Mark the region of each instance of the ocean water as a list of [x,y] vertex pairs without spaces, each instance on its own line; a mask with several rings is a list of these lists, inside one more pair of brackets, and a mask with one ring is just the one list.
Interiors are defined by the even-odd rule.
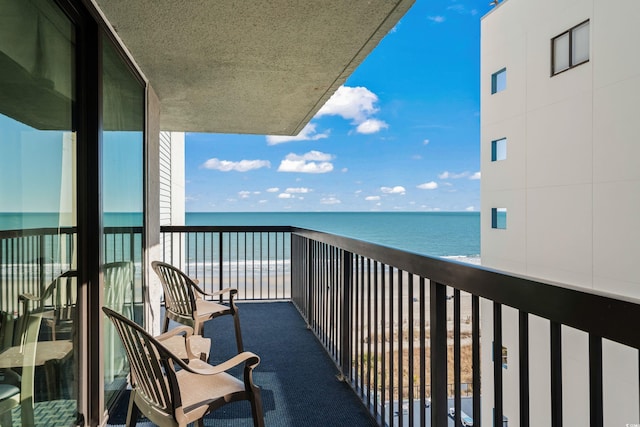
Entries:
[[186,225],[291,225],[335,234],[425,255],[454,258],[463,261],[478,263],[480,254],[480,214],[476,212],[308,212],[295,213],[291,212],[257,213],[202,213],[191,212],[186,214]]
[[[325,212],[219,213],[188,212],[186,216],[186,225],[256,225],[260,226],[281,225],[289,225],[318,230],[429,256],[448,257],[470,262],[478,263],[480,254],[480,214],[476,212]],[[39,213],[19,214],[0,213],[0,230],[9,230],[45,227],[57,227],[62,220],[58,214]],[[104,219],[105,226],[138,226],[142,224],[142,216],[138,213],[107,213]]]

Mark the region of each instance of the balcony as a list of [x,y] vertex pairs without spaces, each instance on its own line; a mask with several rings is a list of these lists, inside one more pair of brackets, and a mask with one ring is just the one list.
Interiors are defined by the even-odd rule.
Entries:
[[[611,401],[604,375],[609,361],[607,348],[614,344],[635,355],[631,368],[637,371],[640,336],[630,327],[640,316],[640,304],[473,266],[415,254],[321,232],[291,227],[171,227],[161,228],[163,260],[183,269],[209,291],[228,286],[238,288],[245,347],[263,357],[256,380],[263,387],[267,422],[278,420],[287,425],[326,425],[330,416],[337,420],[332,425],[462,425],[472,419],[474,425],[508,425],[494,420],[515,420],[520,426],[537,425],[543,416],[545,425],[560,427],[577,408],[591,426],[609,425]],[[40,244],[26,242],[33,237],[5,235],[1,244],[3,289],[18,289],[21,283],[12,274],[20,253],[39,254]],[[140,258],[123,248],[139,237],[140,229],[113,229],[105,239],[108,262],[128,255],[138,262]],[[207,326],[204,333],[214,339],[213,361],[222,359],[233,351],[233,338],[220,335],[231,328]],[[248,408],[238,407],[209,416],[207,425],[223,425],[227,416],[250,422]],[[575,369],[587,375],[576,379],[586,383],[585,392],[570,406],[565,403]],[[48,274],[46,263],[30,272],[35,278]],[[111,422],[116,424],[123,411],[123,406],[112,409]],[[534,367],[539,360],[547,361],[549,369],[541,371]],[[514,334],[518,349],[504,347]],[[575,354],[585,365],[576,369]],[[217,319],[210,323],[220,327],[225,320]],[[516,388],[507,378],[517,377]],[[540,395],[540,384],[549,384]],[[517,325],[506,321],[515,316]],[[107,252],[107,246],[122,249]]]

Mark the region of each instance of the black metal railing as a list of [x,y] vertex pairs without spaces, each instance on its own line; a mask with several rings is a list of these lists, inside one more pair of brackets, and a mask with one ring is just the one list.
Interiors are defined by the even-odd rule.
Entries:
[[[493,409],[487,418],[496,427],[503,427],[506,391],[503,384],[503,373],[509,358],[503,347],[503,308],[518,313],[518,348],[520,356],[515,363],[519,387],[507,391],[518,396],[517,417],[521,426],[533,425],[531,418],[530,360],[534,357],[549,360],[551,366],[548,390],[534,399],[550,399],[550,414],[544,425],[559,427],[563,421],[562,335],[567,327],[586,332],[588,344],[581,349],[569,349],[586,355],[589,375],[588,383],[589,397],[582,410],[588,417],[591,426],[603,427],[603,340],[610,340],[634,349],[636,359],[628,368],[632,373],[638,370],[637,350],[640,346],[640,335],[633,327],[640,315],[640,306],[637,301],[619,299],[460,263],[415,254],[324,233],[294,228],[292,232],[292,299],[340,369],[343,377],[357,392],[381,425],[418,425],[447,426],[449,416],[461,427],[463,410],[472,417],[474,426],[481,426],[480,337],[480,305],[484,306],[483,325],[491,325],[489,330],[483,330],[485,344],[490,346],[491,361],[484,360],[484,367],[492,366],[483,378],[492,384],[492,393],[483,397],[483,407]],[[528,322],[533,318],[548,331],[550,351],[529,348],[529,333],[535,329]],[[463,407],[463,395],[471,395],[471,402],[465,401],[467,408]],[[635,377],[636,387],[632,392],[637,393],[639,381]],[[409,410],[398,410],[409,405]]]
[[[549,414],[542,424],[559,427],[566,417],[563,405],[565,354],[579,352],[586,361],[588,397],[582,408],[592,427],[604,426],[603,343],[611,341],[633,350],[635,357],[629,372],[637,372],[640,337],[634,327],[640,314],[638,302],[531,279],[475,266],[416,254],[329,234],[295,227],[161,227],[164,260],[178,266],[211,291],[231,285],[239,290],[239,299],[291,299],[336,364],[343,378],[356,392],[381,426],[446,426],[452,417],[456,426],[462,425],[462,412],[473,418],[473,426],[482,425],[481,406],[485,411],[484,424],[503,427],[503,415],[516,418],[521,426],[536,425],[541,416],[530,409],[533,400],[548,399]],[[40,287],[50,268],[65,257],[56,255],[53,262],[45,261],[52,247],[64,247],[70,261],[75,238],[73,230],[45,229],[0,234],[0,297],[3,305],[30,282]],[[141,228],[106,230],[105,251],[108,262],[125,256],[141,260]],[[507,317],[515,313],[518,357],[514,359],[505,350]],[[582,348],[563,348],[563,340],[571,327],[586,336]],[[543,396],[532,396],[533,383],[546,374],[548,386]],[[530,348],[533,333],[539,338],[540,327],[545,330],[546,348]],[[532,372],[532,366],[540,357],[548,360],[549,372]],[[505,367],[509,365],[509,375],[518,374],[517,389],[505,383]],[[481,388],[481,306],[484,350],[482,382],[490,386]],[[640,383],[636,373],[634,380],[637,394]],[[512,412],[515,395],[517,413]]]
[[290,227],[282,226],[239,227],[225,226],[162,226],[161,231],[161,242],[164,261],[174,265],[190,276],[199,280],[199,284],[207,291],[215,291],[229,286],[238,289],[238,300],[268,300],[291,299],[291,276],[290,272],[291,248]]

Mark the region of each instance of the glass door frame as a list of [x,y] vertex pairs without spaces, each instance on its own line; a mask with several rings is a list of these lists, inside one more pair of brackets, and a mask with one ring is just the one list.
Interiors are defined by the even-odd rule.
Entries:
[[[148,193],[147,188],[148,158],[147,105],[147,83],[133,64],[101,15],[88,0],[55,0],[58,5],[68,16],[76,27],[76,102],[74,106],[74,127],[77,131],[77,207],[78,287],[78,375],[77,388],[78,425],[103,425],[108,414],[105,409],[104,394],[103,315],[101,309],[103,302],[103,277],[101,266],[103,255],[102,190],[102,45],[103,37],[108,37],[143,88],[145,95],[145,118],[143,142],[143,199],[143,259],[146,267]],[[144,283],[146,278],[143,272]]]

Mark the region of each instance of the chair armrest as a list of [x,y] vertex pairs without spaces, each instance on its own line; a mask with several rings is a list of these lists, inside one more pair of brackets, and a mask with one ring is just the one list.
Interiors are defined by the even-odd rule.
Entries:
[[214,297],[222,296],[223,295],[227,293],[229,293],[229,297],[230,301],[233,301],[234,296],[238,293],[237,289],[233,288],[225,288],[221,290],[210,292],[206,291],[195,285],[194,287],[197,291],[199,293],[205,296]]
[[251,369],[255,368],[260,362],[260,357],[251,352],[243,352],[218,365],[212,366],[198,359],[192,360],[187,364],[183,362],[179,363],[182,368],[194,374],[205,375],[216,375],[225,372],[234,367],[244,363],[248,367]]
[[185,333],[185,338],[189,337],[189,336],[193,335],[193,328],[189,326],[183,325],[174,328],[160,335],[153,337],[157,340],[161,342],[181,333]]
[[23,293],[18,296],[19,301],[20,300],[39,301],[43,300],[42,299],[42,298],[29,293]]
[[[193,335],[193,329],[188,326],[179,326],[155,337],[156,340],[163,345],[173,354],[183,360],[189,360],[199,358],[192,351],[190,343],[190,339]],[[184,333],[184,337],[180,335]]]

